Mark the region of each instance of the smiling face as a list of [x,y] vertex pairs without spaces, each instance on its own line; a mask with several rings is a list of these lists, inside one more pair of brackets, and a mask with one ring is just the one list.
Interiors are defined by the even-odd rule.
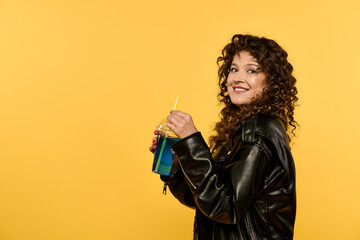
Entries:
[[266,77],[260,66],[255,59],[248,51],[242,51],[234,55],[229,74],[227,78],[227,90],[232,103],[238,106],[251,103],[251,99],[261,93],[266,85],[265,80]]

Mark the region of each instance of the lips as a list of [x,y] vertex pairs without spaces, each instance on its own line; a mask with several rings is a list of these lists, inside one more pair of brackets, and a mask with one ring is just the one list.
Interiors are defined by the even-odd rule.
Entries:
[[238,86],[234,86],[233,89],[234,89],[234,93],[243,93],[249,90],[249,89],[244,87]]

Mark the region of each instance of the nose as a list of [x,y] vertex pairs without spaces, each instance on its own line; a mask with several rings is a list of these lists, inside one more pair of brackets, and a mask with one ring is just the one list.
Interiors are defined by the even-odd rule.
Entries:
[[234,82],[237,83],[241,82],[245,82],[245,76],[244,71],[240,71],[236,72],[236,73],[234,77]]

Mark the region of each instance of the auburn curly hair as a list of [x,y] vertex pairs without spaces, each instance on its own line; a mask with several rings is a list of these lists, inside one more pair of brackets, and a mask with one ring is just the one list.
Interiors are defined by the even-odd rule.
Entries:
[[[226,105],[220,112],[221,119],[215,126],[216,135],[210,137],[210,146],[213,150],[217,146],[224,144],[235,132],[239,127],[243,121],[259,113],[272,113],[277,115],[283,122],[287,132],[290,124],[292,129],[291,132],[293,136],[297,123],[294,119],[294,112],[295,104],[298,100],[296,95],[298,92],[295,86],[296,80],[292,73],[293,67],[287,60],[288,53],[280,47],[275,41],[262,37],[262,38],[250,35],[245,35],[237,34],[232,37],[231,43],[227,44],[222,51],[222,55],[216,59],[219,67],[218,73],[220,92],[218,95],[219,102]],[[231,64],[235,55],[242,51],[247,51],[255,58],[265,74],[265,79],[266,85],[261,94],[253,98],[250,104],[237,106],[232,103],[227,91],[227,78],[229,74]],[[288,140],[290,141],[290,135],[287,133]]]

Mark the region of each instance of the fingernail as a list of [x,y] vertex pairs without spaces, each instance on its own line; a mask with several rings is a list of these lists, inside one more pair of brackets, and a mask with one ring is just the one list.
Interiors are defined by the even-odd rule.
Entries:
[[156,142],[155,138],[153,141],[154,145]]
[[172,113],[174,111],[172,110],[169,112]]
[[154,144],[153,143],[152,148],[155,148],[156,146],[156,144]]

